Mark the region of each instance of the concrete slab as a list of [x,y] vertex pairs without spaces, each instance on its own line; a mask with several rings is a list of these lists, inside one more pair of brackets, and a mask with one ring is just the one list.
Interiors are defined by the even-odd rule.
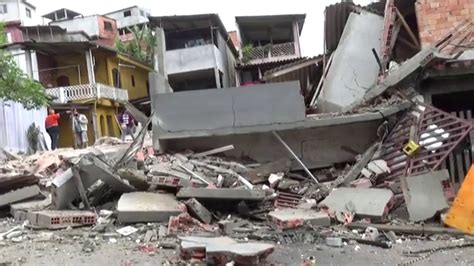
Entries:
[[200,202],[193,198],[188,200],[185,203],[187,207],[189,213],[202,222],[206,224],[210,224],[212,220],[212,215],[207,208],[203,206]]
[[335,189],[330,193],[328,197],[319,204],[320,207],[326,206],[331,211],[338,213],[348,211],[347,206],[352,204],[355,208],[355,214],[359,217],[365,217],[377,219],[382,219],[388,212],[388,204],[394,195],[392,191],[387,189],[365,188],[346,188],[344,187]]
[[182,188],[177,194],[177,198],[182,199],[195,198],[198,200],[207,200],[224,201],[228,200],[233,201],[237,200],[256,201],[262,201],[265,197],[265,190],[249,190],[243,189],[221,188],[215,188],[211,189],[207,188]]
[[230,88],[223,90],[200,90],[180,92],[169,94],[160,94],[155,101],[157,109],[154,114],[154,125],[157,120],[157,126],[167,132],[210,130],[229,128],[234,128],[297,122],[305,120],[305,107],[304,100],[300,92],[299,82],[286,82],[284,83],[276,83],[254,86]]
[[406,179],[408,190],[408,195],[405,195],[405,200],[409,215],[410,220],[417,222],[426,220],[433,217],[438,211],[449,208],[446,198],[443,191],[443,182],[449,182],[450,179],[448,170],[445,169],[440,171],[428,173],[423,175],[406,177]]
[[321,112],[339,112],[345,107],[349,106],[356,101],[362,99],[368,89],[376,83],[379,71],[379,67],[372,52],[373,47],[379,55],[382,45],[383,23],[384,19],[380,16],[363,10],[359,13],[352,12],[349,17],[337,48],[334,54],[332,64],[329,70],[322,89],[322,93],[319,100]]
[[285,229],[289,228],[293,228],[301,226],[307,223],[317,226],[330,226],[330,219],[327,213],[319,212],[313,210],[301,209],[281,209],[273,211],[268,214],[272,219],[277,226],[277,227]]
[[178,201],[176,201],[174,195],[170,194],[165,194],[142,192],[133,192],[131,193],[126,193],[122,195],[118,202],[117,208],[118,214],[118,221],[122,223],[151,222],[163,222],[168,221],[171,216],[176,216],[183,212],[183,211]]
[[33,186],[24,187],[19,189],[8,192],[4,194],[0,195],[0,207],[6,206],[10,204],[34,197],[40,194],[40,190],[38,186],[37,185],[33,185]]

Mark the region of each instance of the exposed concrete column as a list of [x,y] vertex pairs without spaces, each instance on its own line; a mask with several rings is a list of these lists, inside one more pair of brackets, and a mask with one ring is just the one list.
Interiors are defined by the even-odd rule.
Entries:
[[149,73],[150,92],[151,108],[153,116],[152,119],[153,139],[153,143],[154,149],[163,152],[166,150],[166,142],[159,139],[160,133],[159,126],[158,105],[157,107],[159,95],[166,93],[171,93],[172,91],[167,80],[167,75],[165,67],[165,60],[164,58],[166,50],[165,37],[164,31],[161,27],[156,27],[155,30],[156,45],[155,48],[155,72]]
[[29,78],[33,78],[33,65],[31,53],[31,50],[25,50],[25,55],[26,67],[26,71]]
[[94,63],[93,57],[91,49],[90,49],[85,52],[86,62],[88,77],[89,84],[95,84],[96,82],[95,78]]
[[155,29],[156,46],[155,47],[155,65],[154,67],[156,72],[160,73],[162,76],[167,77],[167,74],[165,68],[165,58],[164,58],[166,51],[166,47],[165,36],[163,28],[157,27]]
[[214,71],[216,83],[216,88],[222,88],[222,85],[220,79],[220,73],[218,68],[216,67],[214,67]]
[[294,36],[295,50],[296,55],[300,57],[301,55],[300,41],[299,34],[299,26],[298,21],[294,21],[293,24],[293,32]]

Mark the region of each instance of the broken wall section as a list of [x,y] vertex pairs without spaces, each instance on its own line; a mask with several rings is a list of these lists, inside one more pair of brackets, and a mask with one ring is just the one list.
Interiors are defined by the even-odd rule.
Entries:
[[337,49],[334,53],[332,64],[325,79],[320,100],[320,104],[321,112],[338,112],[357,101],[362,99],[368,89],[376,83],[379,71],[379,67],[371,49],[375,49],[379,55],[382,46],[383,18],[384,17],[362,10],[360,14],[351,12]]
[[200,90],[157,95],[155,100],[157,109],[154,115],[156,120],[159,121],[159,127],[164,131],[169,132],[192,131],[205,130],[210,131],[219,129],[256,126],[298,122],[305,120],[305,107],[304,100],[300,93],[300,84],[296,81],[282,83],[224,89]]

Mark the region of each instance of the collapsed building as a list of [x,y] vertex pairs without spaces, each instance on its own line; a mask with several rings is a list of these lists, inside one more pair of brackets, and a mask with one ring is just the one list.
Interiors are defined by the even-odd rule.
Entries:
[[[123,236],[138,234],[133,225],[115,230],[118,224],[151,223],[139,240],[161,247],[171,238],[176,242],[183,260],[198,260],[220,265],[233,261],[238,265],[260,265],[275,248],[273,243],[288,244],[304,239],[304,243],[318,243],[321,239],[329,246],[343,246],[343,240],[390,249],[397,241],[397,234],[448,234],[456,236],[472,233],[472,206],[465,203],[472,199],[473,129],[471,92],[473,27],[470,6],[453,8],[440,1],[433,5],[432,1],[392,1],[388,0],[362,7],[346,2],[326,8],[325,39],[326,47],[323,55],[311,58],[294,58],[262,73],[254,86],[173,92],[166,71],[164,37],[158,44],[157,73],[150,74],[151,117],[146,116],[131,106],[126,106],[144,126],[130,145],[108,138],[98,140],[95,146],[86,150],[57,152],[23,158],[11,154],[2,171],[0,206],[9,206],[11,214],[18,220],[26,220],[32,228],[65,228],[69,226],[89,226],[100,232],[116,231]],[[319,233],[332,224],[343,224],[347,232],[334,231],[324,235]],[[157,34],[162,37],[167,33],[155,23]],[[405,222],[401,226],[389,222],[394,217]],[[216,85],[219,72],[209,72]],[[154,129],[151,135],[147,130],[151,123]],[[293,29],[301,25],[294,21]],[[456,246],[473,245],[468,242]]]

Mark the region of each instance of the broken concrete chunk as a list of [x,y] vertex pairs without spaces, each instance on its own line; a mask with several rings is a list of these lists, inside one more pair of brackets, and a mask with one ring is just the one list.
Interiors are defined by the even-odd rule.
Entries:
[[343,245],[343,243],[342,238],[336,237],[327,237],[326,240],[326,245],[333,247],[342,247]]
[[52,202],[51,195],[47,195],[49,196],[44,199],[38,199],[30,201],[17,203],[10,205],[10,213],[14,218],[16,220],[21,222],[27,219],[27,215],[28,211],[32,211],[46,209]]
[[214,149],[204,152],[192,155],[194,156],[191,156],[196,158],[208,156],[216,154],[221,153],[235,149],[233,145],[228,145],[223,147]]
[[100,179],[111,187],[113,191],[125,193],[135,191],[136,189],[128,183],[128,181],[122,179],[117,175],[111,172],[111,167],[105,163],[101,160],[94,156],[86,157],[80,160],[79,166],[81,177],[85,174],[86,175]]
[[290,190],[290,189],[295,187],[299,187],[300,184],[301,183],[295,180],[289,179],[283,179],[279,182],[278,187],[278,189],[281,190]]
[[62,228],[84,226],[88,226],[96,224],[97,218],[95,212],[83,211],[70,211],[46,210],[41,211],[35,211],[27,213],[27,218],[30,224],[31,225],[39,228],[50,229],[58,229]]
[[202,222],[206,224],[210,224],[212,220],[212,215],[207,208],[203,206],[200,202],[193,198],[188,200],[185,203],[188,209],[189,213]]
[[261,190],[232,189],[230,188],[217,188],[213,189],[205,188],[181,188],[177,195],[177,198],[182,199],[195,198],[198,200],[236,200],[257,201],[262,201],[265,197],[265,191]]
[[117,174],[123,179],[128,180],[129,183],[134,187],[139,190],[143,191],[148,189],[149,188],[149,184],[147,182],[147,178],[143,171],[134,169],[125,168],[123,169],[119,169],[117,170]]
[[388,212],[388,206],[390,201],[394,196],[393,192],[387,189],[365,188],[347,188],[338,188],[333,190],[326,199],[322,201],[319,205],[321,207],[323,206],[329,208],[329,210],[337,213],[346,212],[348,205],[353,205],[356,216],[380,219],[383,219]]
[[117,208],[118,214],[118,221],[122,223],[149,222],[161,222],[168,221],[171,216],[179,215],[182,211],[179,202],[176,201],[173,195],[169,194],[165,194],[142,192],[134,192],[130,193],[126,193],[122,195],[118,202]]
[[205,255],[206,263],[210,265],[225,264],[233,261],[238,265],[259,265],[263,262],[265,258],[273,252],[274,246],[270,244],[254,243],[238,243],[232,239],[227,237],[192,237],[180,237],[181,242],[180,249],[182,258],[187,260],[191,259],[194,252],[199,251],[204,251]]
[[6,206],[10,204],[34,197],[40,194],[40,190],[38,186],[37,185],[33,185],[33,186],[24,187],[20,189],[14,190],[6,193],[2,195],[0,195],[0,207]]
[[281,172],[286,173],[289,171],[291,164],[291,160],[287,158],[283,158],[269,163],[249,171],[246,176],[248,177],[251,183],[256,184],[266,182],[270,174],[274,173],[278,173]]
[[272,219],[275,224],[278,228],[285,229],[298,227],[303,225],[307,223],[317,226],[330,226],[330,220],[329,216],[325,213],[312,210],[300,209],[282,209],[273,211],[268,214]]
[[409,215],[411,221],[422,221],[433,217],[437,212],[449,207],[443,191],[443,182],[449,182],[450,179],[448,170],[443,170],[441,171],[433,172],[417,176],[411,176],[406,178],[408,190],[405,199]]
[[[53,180],[52,185],[52,205],[54,209],[61,210],[68,208],[69,204],[80,196],[75,182],[73,177],[73,173],[71,168],[59,175]],[[81,178],[84,188],[87,189],[94,184],[97,180],[97,176],[92,176],[85,174],[81,174]]]
[[116,230],[116,232],[123,236],[128,236],[132,234],[137,232],[138,230],[138,229],[132,226],[127,226]]

